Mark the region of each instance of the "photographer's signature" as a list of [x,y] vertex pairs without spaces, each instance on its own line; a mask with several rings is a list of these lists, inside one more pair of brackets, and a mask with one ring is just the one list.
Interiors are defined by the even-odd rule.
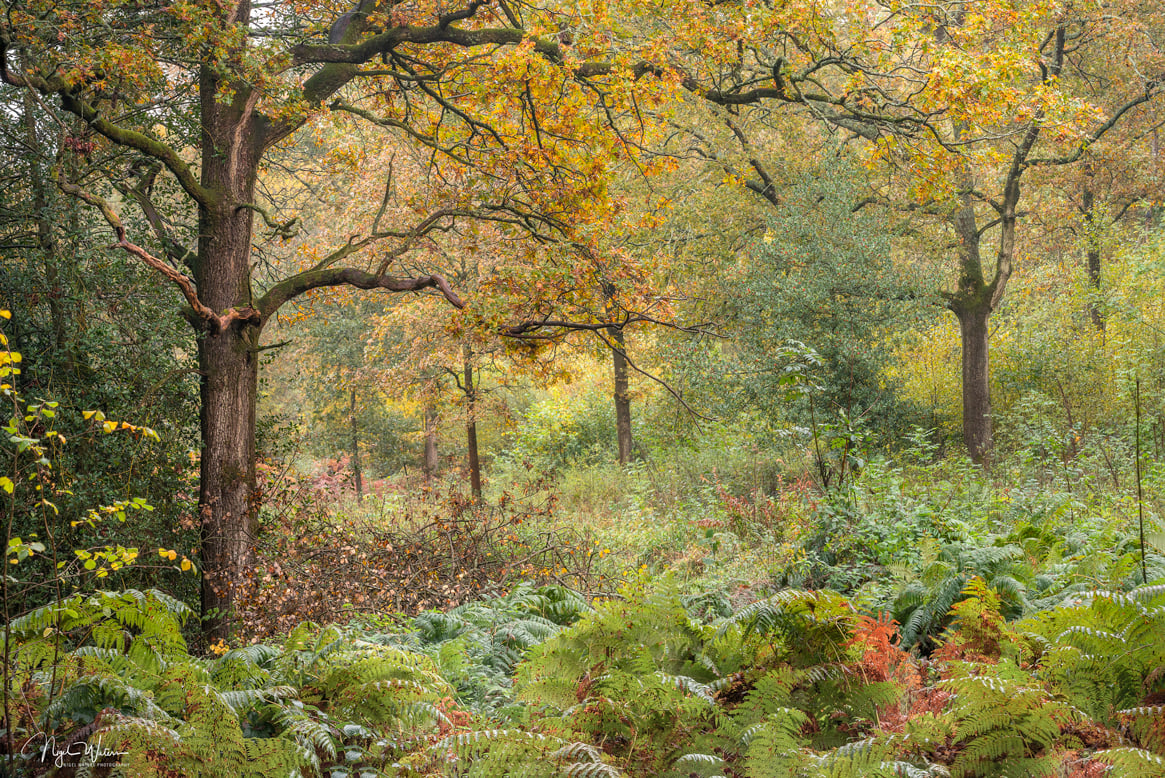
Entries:
[[36,753],[35,747],[38,737],[44,737],[44,744],[38,749],[41,762],[46,762],[51,758],[55,767],[59,768],[64,767],[68,758],[73,757],[85,757],[90,764],[97,764],[103,762],[109,757],[119,757],[129,753],[125,751],[115,751],[103,748],[100,734],[94,743],[83,741],[67,743],[63,746],[58,746],[55,736],[41,734],[30,739],[22,749],[22,755],[26,757]]

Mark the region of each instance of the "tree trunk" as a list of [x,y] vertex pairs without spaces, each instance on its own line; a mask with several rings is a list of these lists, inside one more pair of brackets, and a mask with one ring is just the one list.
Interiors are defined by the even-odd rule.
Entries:
[[429,484],[437,471],[439,463],[439,455],[437,445],[436,426],[437,416],[435,407],[430,404],[426,404],[424,412],[424,437],[423,470],[426,484]]
[[253,350],[257,328],[247,328],[255,332],[241,332],[233,328],[222,333],[201,338],[199,344],[199,363],[202,374],[201,398],[202,456],[201,461],[199,507],[201,520],[202,608],[204,631],[208,639],[229,638],[232,627],[232,610],[236,588],[243,580],[250,565],[256,522],[257,494],[254,462],[255,454],[254,440],[258,361]]
[[356,413],[357,391],[354,385],[351,389],[350,416],[352,456],[352,465],[357,502],[362,502],[363,492],[362,474],[359,445],[358,427]]
[[612,350],[613,367],[615,415],[619,464],[624,465],[631,461],[633,445],[631,412],[628,368],[625,350],[625,343],[622,328],[610,327],[608,333],[617,347]]
[[1101,333],[1105,332],[1105,320],[1100,306],[1101,272],[1101,258],[1099,237],[1096,233],[1096,227],[1094,215],[1094,195],[1090,187],[1086,185],[1082,195],[1082,209],[1084,216],[1086,235],[1087,257],[1087,271],[1090,295],[1089,306],[1090,316],[1096,330]]
[[476,389],[473,380],[472,350],[467,346],[463,352],[464,357],[463,374],[463,390],[466,398],[468,459],[471,482],[471,492],[474,500],[480,501],[482,494],[482,483],[476,427],[475,396]]
[[993,445],[993,435],[989,378],[989,339],[988,322],[991,311],[988,305],[966,307],[956,311],[960,324],[962,347],[962,395],[965,444],[973,461],[979,464],[988,464]]
[[35,121],[36,107],[32,92],[26,90],[23,95],[23,104],[26,139],[29,151],[30,185],[33,196],[33,205],[38,247],[43,258],[45,274],[46,298],[49,307],[54,346],[58,355],[69,365],[72,361],[72,354],[66,349],[67,325],[61,299],[62,295],[61,282],[58,270],[60,259],[53,231],[53,222],[50,213],[50,200],[47,190],[48,177],[43,170],[44,155]]
[[[201,331],[197,345],[201,378],[201,420],[202,446],[199,503],[201,525],[202,609],[204,636],[209,640],[230,638],[236,589],[245,579],[251,564],[259,496],[256,489],[255,432],[258,365],[257,349],[261,325],[236,321],[222,331]],[[200,206],[198,254],[193,267],[200,300],[217,313],[251,306],[250,269],[253,212],[239,205],[252,202],[262,133],[248,107],[216,102],[218,82],[209,66],[201,73],[200,92],[203,130],[201,180],[213,197]]]

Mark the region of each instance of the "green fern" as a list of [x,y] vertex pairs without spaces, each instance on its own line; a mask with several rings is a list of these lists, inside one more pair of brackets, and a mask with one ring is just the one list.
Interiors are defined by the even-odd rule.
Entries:
[[560,776],[572,778],[619,778],[624,774],[605,760],[601,751],[593,745],[523,730],[507,729],[496,729],[467,732],[444,738],[432,746],[430,750],[444,761],[446,769],[464,775],[484,778],[516,776],[528,776],[532,778],[554,778]]
[[[318,774],[341,762],[346,768],[377,769],[423,745],[438,723],[449,723],[438,702],[453,694],[431,657],[362,639],[343,630],[303,625],[292,632],[284,646],[254,646],[236,649],[214,660],[190,657],[181,638],[182,606],[152,593],[121,592],[70,598],[61,606],[32,613],[13,629],[15,666],[24,673],[19,682],[45,685],[54,680],[58,691],[45,706],[41,718],[44,731],[101,742],[103,748],[119,752],[113,773],[128,776],[272,776]],[[55,658],[50,651],[51,637],[33,631],[46,622],[58,625],[80,644]],[[81,765],[82,772],[95,772],[92,763]]]
[[805,713],[795,708],[774,706],[762,719],[743,729],[740,740],[744,747],[745,758],[744,763],[746,773],[754,778],[781,778],[795,774],[795,769],[803,763],[805,755],[801,731],[810,719]]
[[1137,735],[1140,745],[1165,753],[1165,743],[1153,742],[1148,726],[1157,716],[1154,705],[1142,702],[1165,691],[1165,640],[1165,584],[1137,587],[1128,592],[1095,591],[1081,597],[1073,605],[1038,615],[1020,625],[1032,635],[1031,644],[1038,660],[1040,675],[1090,716],[1111,727],[1120,726],[1123,717],[1132,721],[1132,733]]
[[952,676],[939,684],[953,693],[950,716],[954,719],[958,755],[952,767],[952,776],[1007,776],[1011,778],[1045,776],[1055,773],[1062,759],[1062,751],[1071,745],[1062,734],[1062,726],[1080,718],[1080,713],[1065,701],[1057,698],[1039,683],[1034,683],[1027,672],[1005,659],[997,664],[952,663]]
[[1033,574],[1021,547],[1012,544],[971,548],[962,543],[950,543],[942,546],[917,579],[909,583],[899,594],[894,603],[893,616],[901,625],[901,648],[909,649],[917,645],[927,652],[934,647],[934,639],[950,624],[952,607],[959,601],[967,584],[975,577],[981,578],[1000,598],[1003,616],[1010,619],[1018,618],[1030,607],[1026,594]]
[[513,703],[513,672],[531,648],[544,642],[590,609],[584,597],[563,586],[536,586],[525,582],[505,596],[484,602],[466,604],[443,613],[427,611],[411,620],[408,631],[402,634],[371,635],[368,640],[428,654],[435,659],[444,677],[455,685],[459,702],[478,712],[496,712]]
[[1093,755],[1095,760],[1110,765],[1119,772],[1113,773],[1123,778],[1165,778],[1165,757],[1142,749],[1127,747],[1102,750]]

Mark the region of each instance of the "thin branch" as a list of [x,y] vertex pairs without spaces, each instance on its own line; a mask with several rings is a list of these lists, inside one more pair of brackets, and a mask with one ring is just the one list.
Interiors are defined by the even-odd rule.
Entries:
[[276,222],[264,208],[256,204],[250,203],[243,203],[236,206],[235,211],[247,209],[257,213],[261,216],[266,224],[272,231],[272,236],[279,236],[285,241],[296,237],[299,232],[299,218],[296,216],[284,222]]
[[594,335],[610,349],[621,352],[626,364],[638,373],[660,385],[680,403],[689,414],[702,420],[711,422],[716,420],[698,412],[683,398],[681,394],[668,383],[661,378],[638,367],[627,354],[625,348],[621,348],[611,341],[600,331],[594,331]]

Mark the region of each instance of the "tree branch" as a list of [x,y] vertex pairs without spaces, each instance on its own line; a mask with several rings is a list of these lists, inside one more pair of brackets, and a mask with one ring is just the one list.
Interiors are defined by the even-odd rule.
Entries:
[[1128,111],[1157,97],[1161,94],[1158,81],[1151,81],[1146,84],[1145,92],[1121,106],[1103,123],[1099,126],[1070,153],[1062,156],[1056,157],[1032,158],[1025,163],[1027,167],[1070,164],[1080,159],[1090,146],[1102,138],[1107,132],[1113,128]]
[[243,209],[248,209],[259,214],[263,219],[268,228],[272,230],[272,236],[279,236],[285,241],[294,238],[299,232],[299,217],[294,217],[282,223],[274,221],[268,212],[259,205],[251,203],[244,203],[236,206],[236,211]]
[[63,179],[55,172],[58,186],[65,192],[78,198],[99,210],[106,221],[114,231],[118,241],[112,247],[120,248],[139,259],[177,285],[192,310],[194,320],[200,321],[207,330],[215,334],[225,331],[236,322],[260,324],[260,313],[252,308],[232,308],[220,316],[199,299],[193,281],[163,261],[127,239],[125,227],[108,202],[74,184]]
[[313,289],[346,285],[365,290],[384,289],[395,292],[418,291],[428,288],[437,288],[454,308],[462,309],[466,305],[442,276],[434,274],[409,278],[399,278],[386,275],[380,275],[354,268],[324,268],[305,271],[290,277],[274,285],[257,303],[258,311],[264,321],[270,318],[283,304]]
[[[192,268],[197,255],[173,238],[166,222],[156,208],[150,196],[150,191],[162,166],[160,162],[153,160],[148,166],[134,187],[115,185],[125,195],[131,197],[136,201],[166,253],[174,264]],[[136,162],[130,173],[139,171]]]
[[79,117],[97,132],[116,144],[135,149],[160,162],[175,176],[183,190],[203,207],[211,207],[217,198],[211,191],[201,186],[192,170],[174,149],[142,133],[121,127],[101,116],[97,109],[71,92],[63,90],[58,92],[63,108]]
[[80,97],[78,85],[68,83],[57,74],[47,78],[28,73],[16,73],[9,67],[8,58],[10,43],[6,36],[0,34],[0,80],[11,85],[30,88],[46,94],[55,94],[60,98],[62,107],[80,118],[97,132],[116,144],[137,150],[162,163],[173,173],[184,190],[201,205],[208,208],[215,198],[211,192],[200,185],[192,170],[174,149],[143,133],[121,127],[103,117],[94,106]]

